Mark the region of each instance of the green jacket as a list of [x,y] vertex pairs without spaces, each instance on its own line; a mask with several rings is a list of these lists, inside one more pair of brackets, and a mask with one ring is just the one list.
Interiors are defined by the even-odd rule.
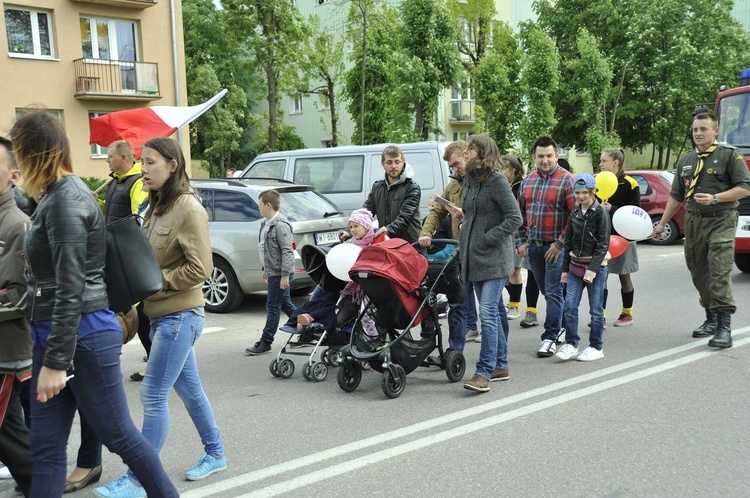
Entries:
[[[436,202],[434,207],[430,210],[423,224],[419,237],[432,237],[432,235],[437,229],[448,214],[447,208]],[[458,207],[462,207],[464,185],[463,178],[457,177],[452,177],[451,181],[449,182],[441,196],[454,204]],[[452,236],[455,240],[459,240],[459,228],[461,220],[453,216],[452,221]]]

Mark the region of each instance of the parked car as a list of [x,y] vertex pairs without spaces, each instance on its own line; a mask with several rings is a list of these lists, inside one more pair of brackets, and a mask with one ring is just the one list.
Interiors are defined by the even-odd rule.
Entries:
[[[329,199],[344,210],[345,215],[349,215],[354,210],[362,207],[374,182],[384,178],[384,171],[381,162],[381,153],[388,144],[359,146],[344,146],[333,148],[315,148],[265,153],[258,156],[243,170],[242,177],[276,178],[289,180],[299,184],[312,185]],[[423,218],[428,212],[428,199],[433,194],[442,194],[449,180],[449,167],[442,157],[448,142],[427,142],[396,144],[403,151],[406,162],[414,169],[414,180],[421,188],[420,214]]]
[[302,186],[281,180],[245,179],[221,179],[203,180],[193,179],[191,184],[199,194],[209,217],[209,230],[213,255],[214,270],[205,283],[203,289],[205,309],[215,313],[225,313],[234,309],[240,304],[247,293],[265,291],[266,285],[262,278],[261,262],[258,247],[260,226],[263,219],[259,210],[258,198],[260,193],[269,189],[278,190],[281,200],[281,211],[292,224],[295,250],[295,273],[292,284],[292,292],[302,296],[314,289],[314,284],[303,268],[299,253],[302,247],[309,244],[323,246],[338,243],[338,232],[347,226],[348,218],[344,216],[340,208],[331,202],[310,186]]
[[[662,170],[632,170],[625,173],[634,178],[639,184],[641,206],[650,216],[654,225],[658,224],[661,219],[665,209],[674,176],[673,172]],[[685,210],[683,205],[667,224],[659,240],[649,239],[650,243],[658,245],[667,245],[675,243],[678,239],[684,237],[684,226]]]

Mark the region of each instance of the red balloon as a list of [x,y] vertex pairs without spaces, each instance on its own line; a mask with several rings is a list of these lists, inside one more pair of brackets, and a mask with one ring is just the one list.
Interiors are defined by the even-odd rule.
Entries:
[[616,258],[623,254],[627,248],[629,243],[627,240],[620,236],[616,235],[610,235],[609,251],[612,258]]

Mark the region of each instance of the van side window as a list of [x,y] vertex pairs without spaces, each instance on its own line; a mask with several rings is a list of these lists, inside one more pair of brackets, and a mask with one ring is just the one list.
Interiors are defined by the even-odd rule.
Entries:
[[[435,172],[433,164],[433,156],[428,152],[405,152],[404,155],[407,163],[414,171],[413,181],[419,185],[422,190],[432,190],[435,186]],[[374,181],[384,178],[384,171],[381,162],[381,156],[379,153],[372,156],[371,177]]]
[[[359,192],[362,190],[364,158],[361,154],[350,156],[341,156],[306,158],[300,158],[295,161],[293,178],[296,183],[313,185],[322,194]],[[297,179],[307,177],[307,182]]]
[[285,169],[285,159],[279,160],[261,161],[255,164],[243,175],[244,177],[259,178],[267,178],[284,179],[285,177],[284,173]]
[[250,222],[258,220],[261,218],[258,204],[252,198],[245,194],[236,192],[218,190],[214,190],[214,207],[215,221],[228,222]]

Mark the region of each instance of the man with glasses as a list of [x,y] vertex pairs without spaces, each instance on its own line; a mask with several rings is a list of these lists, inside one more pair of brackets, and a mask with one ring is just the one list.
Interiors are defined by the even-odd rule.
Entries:
[[421,188],[413,181],[414,171],[405,161],[403,153],[397,146],[389,145],[383,151],[381,155],[381,163],[385,171],[385,178],[374,183],[363,206],[377,217],[379,228],[379,233],[386,232],[389,238],[400,238],[412,243],[418,240],[421,229],[421,219],[419,209],[421,198]]

